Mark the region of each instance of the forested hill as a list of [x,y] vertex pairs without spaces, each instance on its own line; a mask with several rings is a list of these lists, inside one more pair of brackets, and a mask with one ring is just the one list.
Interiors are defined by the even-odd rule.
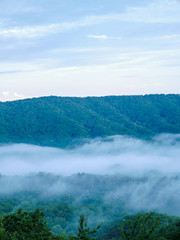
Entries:
[[29,99],[10,102],[0,102],[0,143],[28,143],[52,146],[56,146],[63,147],[68,145],[73,139],[93,138],[99,136],[108,136],[122,134],[143,138],[148,138],[159,133],[180,133],[180,95],[175,95],[156,95],[134,96],[116,96],[79,98],[75,97],[56,97],[54,96]]

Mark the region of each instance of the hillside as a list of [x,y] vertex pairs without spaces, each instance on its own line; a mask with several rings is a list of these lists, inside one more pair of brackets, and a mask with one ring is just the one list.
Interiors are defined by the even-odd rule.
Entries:
[[146,139],[160,133],[180,133],[180,95],[175,95],[156,95],[134,96],[116,96],[79,98],[75,97],[54,97],[56,96],[36,98],[9,102],[0,102],[0,143],[29,143],[43,145],[63,147],[67,146],[72,140],[76,140],[84,138],[90,138],[108,136],[122,134],[133,136]]

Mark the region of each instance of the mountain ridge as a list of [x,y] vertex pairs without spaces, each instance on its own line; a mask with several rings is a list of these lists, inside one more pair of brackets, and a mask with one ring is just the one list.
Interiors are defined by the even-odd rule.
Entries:
[[180,133],[180,94],[170,94],[166,95],[162,94],[153,94],[151,95],[117,96],[89,97],[62,97],[52,96],[12,101],[4,102],[0,102],[0,143],[26,143],[49,146],[62,147],[67,147],[74,140],[89,138],[103,137],[115,135],[127,135],[144,139],[148,139],[157,134],[164,133]]

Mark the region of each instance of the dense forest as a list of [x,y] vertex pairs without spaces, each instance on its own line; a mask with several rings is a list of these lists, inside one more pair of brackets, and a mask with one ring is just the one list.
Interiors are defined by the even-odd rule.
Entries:
[[145,139],[151,138],[153,136],[160,133],[180,133],[180,95],[170,95],[156,95],[134,96],[115,96],[78,98],[80,97],[45,97],[22,100],[17,101],[0,103],[0,143],[27,143],[50,146],[63,147],[77,143],[82,139],[118,135],[127,135]]
[[48,226],[44,218],[44,213],[37,209],[31,212],[27,212],[22,209],[10,214],[1,216],[0,221],[0,239],[5,240],[92,240],[99,239],[136,240],[169,240],[167,239],[175,240],[179,240],[180,234],[180,219],[176,219],[163,215],[159,215],[154,213],[150,213],[134,215],[129,216],[118,222],[115,225],[111,224],[109,229],[107,229],[105,234],[101,233],[101,237],[96,238],[98,230],[103,226],[101,225],[96,226],[98,227],[90,228],[88,224],[88,218],[81,214],[79,218],[79,224],[76,230],[76,234],[68,236],[64,233],[60,235],[53,234]]

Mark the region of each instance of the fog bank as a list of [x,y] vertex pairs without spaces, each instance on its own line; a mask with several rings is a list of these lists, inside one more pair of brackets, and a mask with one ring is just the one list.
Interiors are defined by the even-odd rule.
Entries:
[[[103,204],[110,204],[111,208],[117,208],[123,206],[122,211],[138,212],[139,211],[154,211],[167,214],[180,216],[180,135],[164,134],[154,137],[153,141],[147,141],[121,136],[116,136],[105,138],[94,139],[83,145],[70,150],[64,150],[56,148],[42,147],[22,144],[6,145],[0,147],[0,194],[5,195],[20,194],[25,191],[38,193],[37,198],[47,199],[66,194],[72,195],[76,202],[82,202],[84,198],[96,198],[101,200]],[[24,207],[23,204],[17,206]]]
[[64,175],[71,175],[80,172],[96,174],[113,174],[117,173],[128,174],[139,174],[148,171],[157,171],[167,173],[180,173],[180,134],[163,134],[156,137],[153,141],[149,142],[124,136],[115,136],[104,138],[100,138],[90,141],[83,145],[71,150],[64,150],[56,148],[42,147],[30,145],[20,144],[1,146],[0,149],[0,173],[4,175],[22,175],[34,172],[46,172]]

